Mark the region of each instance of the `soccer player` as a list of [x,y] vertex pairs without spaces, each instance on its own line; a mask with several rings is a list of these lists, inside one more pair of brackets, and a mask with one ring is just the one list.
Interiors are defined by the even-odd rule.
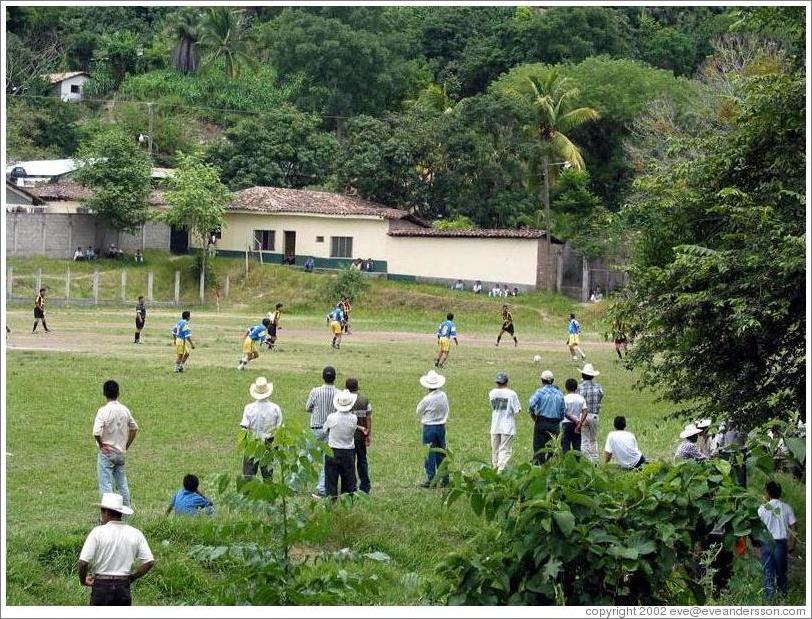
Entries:
[[338,306],[343,313],[342,328],[343,333],[351,334],[350,327],[349,319],[351,306],[350,305],[349,298],[345,295],[341,295],[340,300]]
[[146,309],[143,296],[138,296],[138,302],[135,308],[135,327],[136,327],[134,339],[134,344],[141,344],[141,332],[145,325]]
[[616,321],[613,326],[613,337],[616,354],[621,361],[623,357],[621,350],[625,353],[627,353],[628,339],[623,325],[620,321]]
[[568,332],[567,345],[574,361],[578,361],[578,355],[580,355],[582,359],[586,359],[585,353],[580,349],[579,344],[581,325],[575,318],[575,314],[571,313],[568,328]]
[[331,346],[335,349],[339,349],[342,335],[342,323],[344,319],[344,314],[339,304],[327,315],[328,322],[333,336]]
[[514,346],[518,347],[518,341],[514,333],[514,327],[512,315],[507,304],[502,305],[502,311],[501,318],[502,322],[501,329],[497,337],[496,346],[499,346],[503,333],[507,333],[514,339]]
[[453,322],[454,317],[453,313],[448,313],[445,321],[441,323],[436,333],[438,341],[439,350],[437,359],[435,361],[435,367],[442,368],[449,355],[451,338],[454,340],[455,345],[458,345],[456,328]]
[[46,288],[41,288],[35,300],[34,315],[34,321],[32,333],[36,332],[38,324],[41,320],[45,332],[50,332],[45,321],[45,294]]
[[243,355],[238,364],[237,370],[245,370],[250,361],[259,357],[259,347],[269,336],[268,330],[271,325],[271,319],[264,318],[261,324],[253,326],[247,330],[244,338],[242,347]]
[[191,350],[195,348],[194,344],[191,337],[192,333],[189,327],[190,317],[190,311],[182,311],[181,318],[172,329],[173,343],[176,350],[177,357],[174,372],[183,372]]
[[266,341],[269,350],[273,350],[277,339],[277,332],[279,328],[279,323],[281,316],[281,311],[283,307],[283,303],[276,303],[275,310],[273,313],[269,312],[268,317],[271,323],[268,329],[268,337]]

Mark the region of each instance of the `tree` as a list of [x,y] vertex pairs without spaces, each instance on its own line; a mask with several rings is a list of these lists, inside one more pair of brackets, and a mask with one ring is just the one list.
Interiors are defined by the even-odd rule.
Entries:
[[628,360],[632,366],[642,368],[644,385],[662,390],[663,398],[682,406],[680,412],[687,420],[703,416],[730,420],[746,431],[771,418],[785,419],[805,415],[806,382],[804,345],[806,336],[805,257],[805,76],[801,74],[743,77],[742,96],[734,109],[728,132],[713,131],[672,140],[672,149],[690,149],[691,156],[670,167],[656,167],[636,183],[637,192],[626,211],[627,225],[636,228],[638,236],[627,294],[614,305],[613,314],[624,321],[634,342]]
[[133,232],[149,219],[149,204],[151,167],[147,155],[138,147],[137,142],[115,127],[111,127],[80,145],[77,157],[82,167],[74,175],[78,182],[91,190],[92,196],[84,201],[98,216],[120,231]]
[[222,170],[224,181],[233,189],[249,187],[256,185],[300,188],[324,182],[329,174],[336,145],[335,137],[321,128],[321,120],[316,116],[301,112],[291,106],[286,105],[261,116],[245,118],[226,131],[224,138],[210,149],[206,158]]
[[175,14],[172,24],[176,40],[171,52],[171,64],[179,71],[187,74],[196,73],[200,59],[197,45],[199,34],[200,22],[198,13],[194,10],[187,9]]
[[169,189],[164,193],[169,208],[163,216],[168,224],[189,231],[193,238],[198,240],[202,257],[202,271],[206,273],[206,259],[208,253],[205,248],[212,231],[219,230],[225,226],[225,207],[231,199],[228,189],[220,180],[219,171],[214,166],[205,163],[197,156],[180,153],[174,173],[169,179]]
[[201,24],[197,47],[204,53],[204,61],[208,66],[222,64],[226,75],[231,79],[238,79],[243,66],[253,67],[255,63],[251,52],[253,40],[248,30],[244,11],[222,6],[207,9]]

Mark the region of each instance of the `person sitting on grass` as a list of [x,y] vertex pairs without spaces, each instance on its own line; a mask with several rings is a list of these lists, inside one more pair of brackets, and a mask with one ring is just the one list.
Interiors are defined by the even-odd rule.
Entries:
[[174,510],[176,514],[193,515],[197,515],[204,514],[209,516],[213,515],[213,503],[199,491],[199,481],[198,477],[192,474],[186,474],[183,479],[183,488],[175,493],[165,514],[168,515]]
[[633,433],[626,431],[626,419],[622,416],[616,416],[613,423],[615,430],[610,432],[607,436],[605,447],[605,462],[609,463],[614,457],[620,467],[627,470],[639,468],[646,462],[645,456],[640,452],[636,438]]

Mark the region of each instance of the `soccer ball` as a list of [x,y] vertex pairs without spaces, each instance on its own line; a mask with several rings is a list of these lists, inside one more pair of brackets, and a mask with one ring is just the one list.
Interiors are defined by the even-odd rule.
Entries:
[[541,355],[538,355],[538,354],[533,357],[533,362],[538,363],[542,360]]

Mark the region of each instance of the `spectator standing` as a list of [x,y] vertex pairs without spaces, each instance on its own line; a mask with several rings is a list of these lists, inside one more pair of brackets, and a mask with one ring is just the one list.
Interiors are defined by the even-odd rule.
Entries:
[[[429,488],[434,482],[438,470],[445,457],[446,441],[446,425],[449,415],[450,408],[447,394],[441,390],[446,381],[445,377],[432,370],[419,379],[420,384],[429,391],[418,404],[416,410],[421,419],[422,429],[422,443],[429,448],[425,463],[425,468],[427,479],[418,485],[423,488]],[[449,479],[445,475],[441,481],[442,485],[446,485]]]
[[676,450],[675,457],[678,460],[704,460],[708,458],[698,448],[697,443],[699,436],[703,431],[691,423],[686,426],[680,434],[681,441]]
[[125,468],[125,456],[135,438],[139,428],[129,409],[118,401],[120,391],[119,384],[113,380],[108,380],[103,385],[103,394],[108,403],[98,409],[93,426],[93,435],[99,449],[97,457],[97,470],[100,496],[113,492],[114,487],[122,497],[125,506],[131,507],[131,498]]
[[608,464],[614,457],[620,467],[624,469],[635,469],[645,464],[646,460],[638,446],[637,440],[633,433],[626,431],[626,419],[622,415],[614,418],[614,430],[607,435],[605,447],[605,460]]
[[[322,442],[327,440],[327,433],[323,426],[328,416],[335,411],[333,400],[337,391],[335,387],[336,371],[333,366],[326,366],[322,372],[323,384],[311,390],[306,403],[306,410],[310,415],[309,425],[315,440]],[[326,496],[325,479],[325,472],[323,467],[319,478],[314,498],[322,498]]]
[[560,432],[560,426],[565,410],[564,398],[559,389],[553,385],[554,381],[554,374],[549,370],[544,370],[541,375],[542,386],[532,395],[529,401],[529,409],[531,417],[534,421],[533,450],[533,463],[539,465],[544,463],[550,458],[550,454],[542,451],[550,440]]
[[516,417],[522,409],[516,392],[508,388],[509,377],[506,373],[500,372],[495,377],[496,387],[489,392],[489,398],[492,414],[490,431],[492,454],[492,465],[499,473],[506,467],[512,455],[517,426]]
[[359,392],[358,380],[354,378],[347,378],[345,384],[346,390],[358,396],[351,411],[356,417],[359,428],[355,433],[354,441],[355,455],[355,465],[359,482],[359,490],[369,495],[371,488],[367,456],[367,449],[371,442],[371,432],[372,406],[367,397]]
[[567,393],[564,397],[565,411],[562,426],[561,436],[562,452],[566,452],[572,449],[580,451],[582,442],[581,431],[582,426],[589,413],[584,397],[578,391],[578,383],[574,378],[568,378],[565,383],[565,389]]
[[[283,417],[281,409],[278,405],[268,401],[273,391],[273,383],[268,382],[265,377],[259,376],[249,388],[249,393],[254,401],[245,406],[240,426],[268,447],[272,445],[275,433],[282,423]],[[247,480],[253,478],[260,469],[263,480],[271,479],[273,471],[271,467],[262,465],[258,460],[244,456],[243,461],[243,478]]]
[[794,547],[797,540],[796,519],[792,506],[780,500],[783,491],[779,483],[770,480],[766,485],[765,492],[767,503],[758,508],[759,517],[769,532],[769,540],[761,547],[761,563],[763,571],[765,596],[768,601],[773,599],[777,590],[781,595],[786,595],[788,591],[788,555],[794,551]]
[[176,514],[191,515],[213,515],[213,502],[202,494],[199,490],[199,478],[191,473],[184,476],[182,483],[183,487],[174,494],[166,511],[167,516],[174,510]]
[[[79,580],[81,585],[91,587],[90,606],[132,606],[131,584],[149,572],[154,565],[154,558],[146,539],[141,531],[122,522],[122,515],[132,515],[134,510],[123,504],[123,496],[113,493],[104,493],[99,505],[101,525],[95,527],[87,537],[81,550],[78,565]],[[133,571],[133,563],[139,561],[139,566]]]
[[604,396],[604,391],[601,385],[593,380],[601,373],[594,369],[593,365],[588,363],[584,365],[581,371],[582,381],[579,386],[578,393],[584,398],[588,410],[588,414],[581,424],[581,451],[587,458],[596,463],[599,461],[599,457],[597,444],[598,424],[602,400]]
[[355,455],[354,438],[357,430],[365,431],[364,427],[358,426],[356,415],[351,411],[357,399],[357,395],[347,390],[336,391],[333,400],[333,407],[336,411],[327,416],[324,425],[324,429],[327,433],[328,447],[332,450],[332,454],[325,457],[326,490],[327,496],[336,499],[339,493],[339,480],[342,494],[354,494],[357,488],[355,469]]

